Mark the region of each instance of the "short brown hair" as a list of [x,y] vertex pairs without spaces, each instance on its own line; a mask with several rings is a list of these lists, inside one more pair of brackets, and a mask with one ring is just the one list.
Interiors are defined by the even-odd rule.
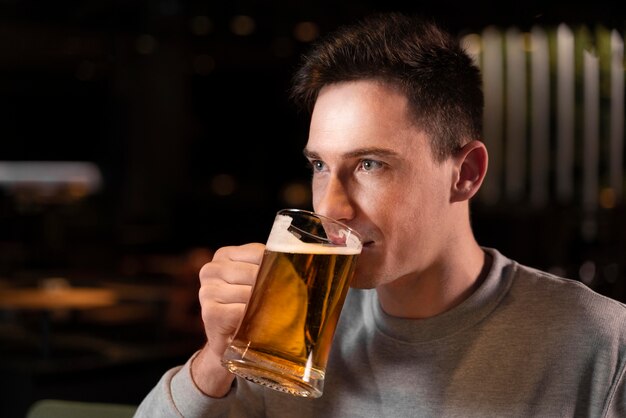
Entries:
[[415,120],[430,137],[436,158],[443,160],[471,139],[480,139],[482,128],[483,96],[480,71],[471,58],[462,48],[458,39],[431,20],[416,16],[409,16],[398,13],[375,14],[355,24],[342,27],[319,40],[308,53],[302,57],[301,65],[294,75],[290,96],[299,107],[311,112],[321,88],[329,84],[366,79],[378,80],[398,88],[409,100]]

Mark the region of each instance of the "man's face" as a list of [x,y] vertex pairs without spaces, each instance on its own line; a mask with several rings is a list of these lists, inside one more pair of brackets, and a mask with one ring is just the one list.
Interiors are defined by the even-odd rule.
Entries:
[[311,120],[309,139],[304,151],[313,169],[312,189],[314,209],[318,212],[342,221],[360,232],[364,241],[364,248],[359,260],[353,286],[359,288],[372,288],[398,279],[417,277],[435,265],[450,237],[450,192],[453,179],[452,159],[436,163],[427,137],[409,117],[407,98],[395,90],[373,81],[342,82],[323,88],[316,103]]

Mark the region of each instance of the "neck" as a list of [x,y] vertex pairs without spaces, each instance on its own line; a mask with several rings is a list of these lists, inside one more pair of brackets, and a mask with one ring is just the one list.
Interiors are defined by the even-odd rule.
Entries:
[[436,316],[453,308],[469,297],[478,287],[488,272],[491,259],[472,238],[464,245],[459,247],[452,245],[441,252],[438,259],[431,263],[428,269],[418,274],[401,277],[392,282],[378,287],[377,292],[382,309],[391,316],[416,319]]

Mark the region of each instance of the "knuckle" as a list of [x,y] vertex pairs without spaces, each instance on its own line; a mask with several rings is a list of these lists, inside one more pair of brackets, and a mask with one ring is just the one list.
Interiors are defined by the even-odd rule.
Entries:
[[215,275],[218,266],[217,262],[213,261],[210,262],[205,264],[204,264],[200,270],[199,275],[200,279],[202,279],[210,277],[214,275]]
[[227,246],[217,249],[213,257],[214,261],[216,258],[217,260],[224,259],[229,257],[229,253],[231,252],[233,247],[231,246]]

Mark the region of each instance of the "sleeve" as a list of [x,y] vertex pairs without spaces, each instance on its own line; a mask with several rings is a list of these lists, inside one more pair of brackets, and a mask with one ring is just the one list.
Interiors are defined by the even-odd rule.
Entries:
[[156,385],[141,402],[134,416],[136,418],[158,418],[173,417],[196,418],[249,417],[262,416],[262,401],[250,391],[239,389],[241,382],[236,381],[229,393],[224,398],[212,398],[207,396],[196,387],[191,376],[191,362],[197,353],[183,365],[173,368],[167,371]]
[[617,418],[626,416],[626,364],[623,364],[617,380],[610,396],[609,399],[606,410],[603,416],[607,418]]

